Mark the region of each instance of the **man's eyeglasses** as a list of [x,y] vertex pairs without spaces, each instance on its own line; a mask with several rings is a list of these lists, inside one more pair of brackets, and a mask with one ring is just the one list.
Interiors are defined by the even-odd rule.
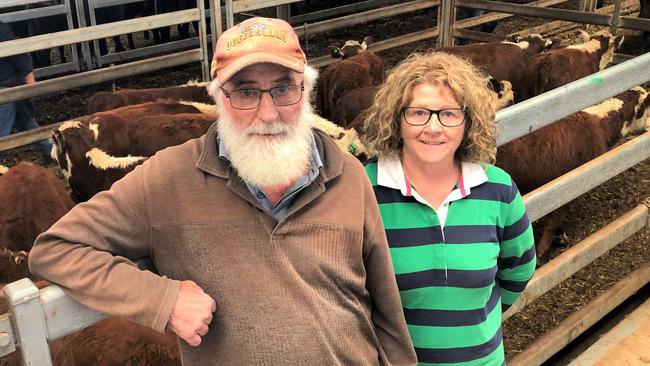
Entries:
[[243,110],[256,109],[259,105],[263,93],[269,93],[275,106],[286,106],[296,104],[301,100],[304,89],[304,84],[299,85],[287,85],[279,86],[268,89],[240,89],[229,92],[220,86],[221,89],[224,94],[230,101],[231,106],[235,109]]
[[427,124],[430,120],[432,115],[436,114],[438,120],[442,126],[449,127],[456,127],[462,125],[466,117],[466,109],[462,108],[454,108],[437,110],[415,107],[406,107],[402,109],[402,114],[405,122],[410,125],[417,126],[422,126]]

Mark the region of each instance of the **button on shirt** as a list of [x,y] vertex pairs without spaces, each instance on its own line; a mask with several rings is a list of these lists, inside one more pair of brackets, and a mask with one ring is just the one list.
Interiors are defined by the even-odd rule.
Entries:
[[[288,208],[300,191],[311,184],[319,176],[319,170],[323,165],[317,147],[315,140],[312,133],[311,138],[311,154],[309,170],[305,174],[298,178],[275,206],[273,203],[261,189],[246,182],[248,189],[264,209],[267,212],[273,216],[278,222],[285,218],[288,212]],[[219,146],[219,157],[229,160],[229,155],[225,146],[222,140],[218,140]]]

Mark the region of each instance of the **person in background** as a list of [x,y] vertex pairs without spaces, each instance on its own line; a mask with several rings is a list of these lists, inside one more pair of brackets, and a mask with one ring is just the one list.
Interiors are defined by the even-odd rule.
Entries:
[[[37,239],[28,259],[32,274],[61,285],[68,294],[89,307],[142,324],[162,332],[167,326],[185,341],[180,342],[183,365],[415,365],[416,357],[407,331],[377,203],[361,164],[351,155],[342,152],[326,134],[311,127],[314,116],[309,100],[318,74],[308,65],[293,28],[283,20],[254,17],[227,30],[218,39],[212,64],[209,92],[215,100],[220,117],[205,136],[161,151],[112,186],[71,211]],[[149,256],[159,274],[137,268],[132,260]]]
[[379,90],[365,120],[365,145],[372,159],[366,162],[365,167],[378,201],[389,244],[405,316],[419,362],[424,365],[503,365],[504,359],[501,324],[502,314],[520,295],[535,270],[535,250],[532,230],[522,200],[515,184],[507,173],[492,164],[496,153],[495,100],[490,95],[486,77],[473,66],[457,56],[436,52],[412,55],[396,67]]
[[[0,137],[10,135],[13,129],[19,132],[40,128],[33,115],[33,104],[28,100],[23,100],[0,104]],[[35,84],[35,80],[31,58],[29,54],[20,54],[11,56],[0,58],[0,90],[17,86],[28,84]],[[47,162],[52,160],[50,156],[52,144],[49,139],[40,141],[35,144],[37,148]],[[9,25],[0,21],[0,42],[12,40],[16,38]]]

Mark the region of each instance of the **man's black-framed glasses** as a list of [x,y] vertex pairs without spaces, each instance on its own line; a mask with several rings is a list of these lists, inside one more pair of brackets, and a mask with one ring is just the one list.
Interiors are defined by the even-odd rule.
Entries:
[[435,110],[417,107],[406,107],[402,109],[402,114],[405,122],[410,125],[417,126],[422,126],[427,124],[430,120],[434,113],[441,125],[447,127],[456,127],[462,125],[466,118],[466,108],[454,108]]
[[263,93],[269,93],[273,102],[277,106],[287,106],[295,104],[301,100],[304,89],[304,84],[299,85],[286,85],[278,86],[268,89],[257,89],[247,88],[234,90],[229,92],[220,86],[221,89],[224,94],[230,101],[231,106],[235,109],[243,110],[256,109],[259,105]]

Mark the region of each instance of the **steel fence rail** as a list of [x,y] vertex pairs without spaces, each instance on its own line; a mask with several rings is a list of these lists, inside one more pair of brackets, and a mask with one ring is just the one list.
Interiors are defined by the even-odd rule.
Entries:
[[499,130],[498,145],[502,145],[526,134],[541,128],[559,119],[597,103],[650,80],[650,52],[637,57],[542,94],[497,112],[496,118],[497,126]]

